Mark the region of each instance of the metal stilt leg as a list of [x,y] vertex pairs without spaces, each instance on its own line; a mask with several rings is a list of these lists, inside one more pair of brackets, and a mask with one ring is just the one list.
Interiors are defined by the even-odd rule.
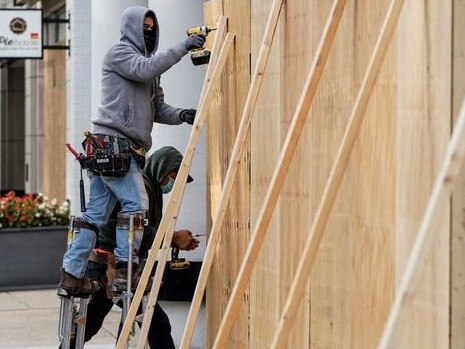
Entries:
[[84,347],[85,339],[85,332],[87,316],[87,312],[88,304],[90,300],[90,298],[80,298],[79,305],[79,309],[75,317],[75,321],[77,329],[76,338],[76,349],[80,349]]
[[[124,323],[128,313],[130,306],[132,298],[132,285],[133,263],[133,256],[134,234],[134,215],[131,214],[129,217],[128,243],[129,247],[128,255],[127,278],[127,290],[122,292],[122,298],[123,306],[121,319],[121,323]],[[130,336],[134,335],[134,323],[130,335]],[[125,347],[128,348],[128,342]]]
[[71,341],[74,335],[73,331],[74,315],[75,308],[74,307],[74,301],[73,297],[68,297],[60,296],[61,300],[60,307],[60,317],[58,333],[62,349],[70,349]]
[[[91,297],[83,297],[79,298],[79,308],[77,305],[77,298],[69,295],[67,291],[59,287],[57,293],[60,298],[60,311],[58,335],[61,345],[61,349],[70,349],[73,338],[76,338],[75,345],[75,349],[81,349],[84,347],[85,335],[85,330],[87,314],[87,308]],[[75,232],[74,227],[75,217],[71,215],[67,237],[67,250],[70,249]]]
[[[71,341],[74,335],[73,331],[74,327],[74,315],[75,310],[74,303],[74,297],[70,297],[65,294],[60,294],[61,290],[59,288],[58,293],[60,297],[60,310],[59,325],[58,334],[62,349],[70,349]],[[69,250],[71,246],[74,234],[74,224],[75,216],[71,216],[68,227],[67,238],[67,250]]]

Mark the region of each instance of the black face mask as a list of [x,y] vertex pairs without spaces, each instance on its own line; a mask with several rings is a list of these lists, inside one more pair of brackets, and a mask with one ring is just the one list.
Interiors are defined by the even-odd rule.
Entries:
[[147,51],[151,53],[154,50],[155,46],[155,32],[151,30],[144,30],[144,39],[147,50]]

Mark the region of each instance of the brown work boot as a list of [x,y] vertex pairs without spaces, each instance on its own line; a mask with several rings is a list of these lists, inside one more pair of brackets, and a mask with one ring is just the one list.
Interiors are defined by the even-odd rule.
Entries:
[[62,270],[62,274],[59,286],[58,287],[58,294],[61,295],[79,297],[87,297],[95,293],[99,290],[99,286],[97,282],[93,281],[86,277],[79,279],[68,273],[64,270]]

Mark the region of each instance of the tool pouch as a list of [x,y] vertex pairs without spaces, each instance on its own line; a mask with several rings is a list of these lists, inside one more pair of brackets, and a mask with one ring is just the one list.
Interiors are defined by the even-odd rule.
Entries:
[[123,177],[129,170],[131,161],[130,152],[130,146],[128,141],[125,138],[102,135],[94,135],[95,140],[93,145],[88,139],[84,140],[87,155],[84,159],[84,167],[93,173],[94,175],[112,177]]
[[95,175],[113,177],[121,177],[125,175],[128,171],[130,167],[130,158],[129,153],[125,154],[101,154],[95,153],[86,160],[86,167]]

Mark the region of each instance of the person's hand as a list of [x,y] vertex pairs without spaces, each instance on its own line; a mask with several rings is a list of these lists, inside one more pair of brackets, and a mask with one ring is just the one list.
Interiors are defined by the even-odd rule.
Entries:
[[185,109],[181,111],[179,116],[181,121],[188,123],[189,125],[193,125],[195,119],[196,113],[196,109]]
[[181,250],[186,250],[188,251],[193,250],[198,247],[199,243],[199,240],[192,236],[192,233],[188,230],[180,230],[174,232],[172,240],[172,244],[176,246]]
[[189,36],[185,39],[185,44],[187,51],[192,51],[190,50],[201,48],[203,45],[206,39],[201,36],[194,34]]

